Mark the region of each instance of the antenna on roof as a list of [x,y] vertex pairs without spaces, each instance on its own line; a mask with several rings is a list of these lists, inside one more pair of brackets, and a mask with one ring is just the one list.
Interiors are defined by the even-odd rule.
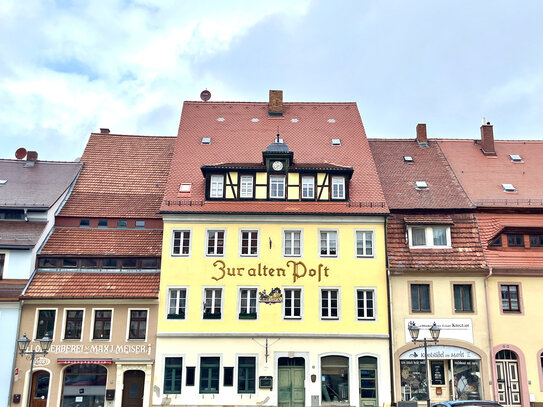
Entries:
[[206,89],[201,92],[200,97],[203,100],[201,101],[207,102],[211,97],[211,92]]

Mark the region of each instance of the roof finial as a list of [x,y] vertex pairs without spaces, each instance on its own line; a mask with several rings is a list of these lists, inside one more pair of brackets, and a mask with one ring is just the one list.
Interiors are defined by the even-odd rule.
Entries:
[[280,143],[280,136],[279,131],[279,127],[278,125],[277,132],[277,136],[276,143]]

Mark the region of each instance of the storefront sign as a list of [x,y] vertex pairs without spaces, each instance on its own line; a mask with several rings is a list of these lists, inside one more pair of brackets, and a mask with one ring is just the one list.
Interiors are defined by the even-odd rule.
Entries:
[[37,367],[41,367],[49,365],[51,363],[50,359],[43,357],[36,357],[34,362],[34,366]]
[[65,345],[51,345],[50,352],[52,354],[80,354],[84,355],[93,354],[142,354],[151,355],[151,344],[126,344],[122,345],[104,344],[95,344],[89,345],[77,344],[69,344]]
[[[467,349],[453,346],[431,345],[432,341],[428,346],[428,359],[467,359],[474,360],[480,359],[479,355]],[[424,347],[420,347],[404,352],[400,357],[401,360],[421,360],[425,359],[424,351]]]
[[290,260],[286,262],[284,267],[271,267],[265,264],[259,263],[254,267],[226,267],[226,263],[222,260],[218,260],[213,263],[216,271],[216,275],[211,277],[213,280],[218,281],[226,277],[239,277],[243,276],[256,277],[268,277],[277,278],[286,277],[287,275],[292,276],[292,282],[296,283],[297,280],[305,277],[316,278],[319,283],[324,278],[329,277],[329,273],[330,269],[322,264],[320,264],[314,268],[308,267],[301,261],[296,261]]
[[473,343],[473,327],[471,319],[433,319],[411,318],[407,318],[404,320],[405,340],[408,344],[412,340],[408,330],[409,322],[413,321],[420,329],[418,339],[426,338],[431,339],[431,336],[429,330],[435,322],[440,329],[440,334],[439,338],[456,339]]

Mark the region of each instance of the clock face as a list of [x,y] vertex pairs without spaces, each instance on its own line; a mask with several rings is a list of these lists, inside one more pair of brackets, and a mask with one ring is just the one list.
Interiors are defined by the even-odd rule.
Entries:
[[272,167],[275,171],[279,171],[283,169],[283,163],[280,161],[275,161],[274,163],[273,161]]

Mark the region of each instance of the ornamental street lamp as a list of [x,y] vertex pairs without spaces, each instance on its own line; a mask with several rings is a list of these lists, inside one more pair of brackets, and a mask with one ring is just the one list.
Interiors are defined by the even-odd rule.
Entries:
[[50,347],[52,343],[52,339],[48,336],[48,332],[39,340],[40,344],[41,352],[34,349],[27,351],[28,345],[30,344],[31,340],[27,338],[26,333],[24,333],[23,337],[17,340],[18,351],[21,356],[30,355],[31,362],[30,369],[28,388],[27,406],[30,406],[31,393],[33,368],[35,357],[37,355],[46,355],[49,351]]
[[[430,399],[430,379],[428,374],[428,370],[427,339],[426,337],[421,340],[417,339],[419,334],[420,328],[412,321],[408,324],[408,329],[411,337],[414,344],[420,343],[424,343],[425,363],[426,377],[427,399],[427,407],[430,407],[431,404]],[[440,332],[440,328],[434,322],[432,326],[429,330],[434,344],[437,344]]]

